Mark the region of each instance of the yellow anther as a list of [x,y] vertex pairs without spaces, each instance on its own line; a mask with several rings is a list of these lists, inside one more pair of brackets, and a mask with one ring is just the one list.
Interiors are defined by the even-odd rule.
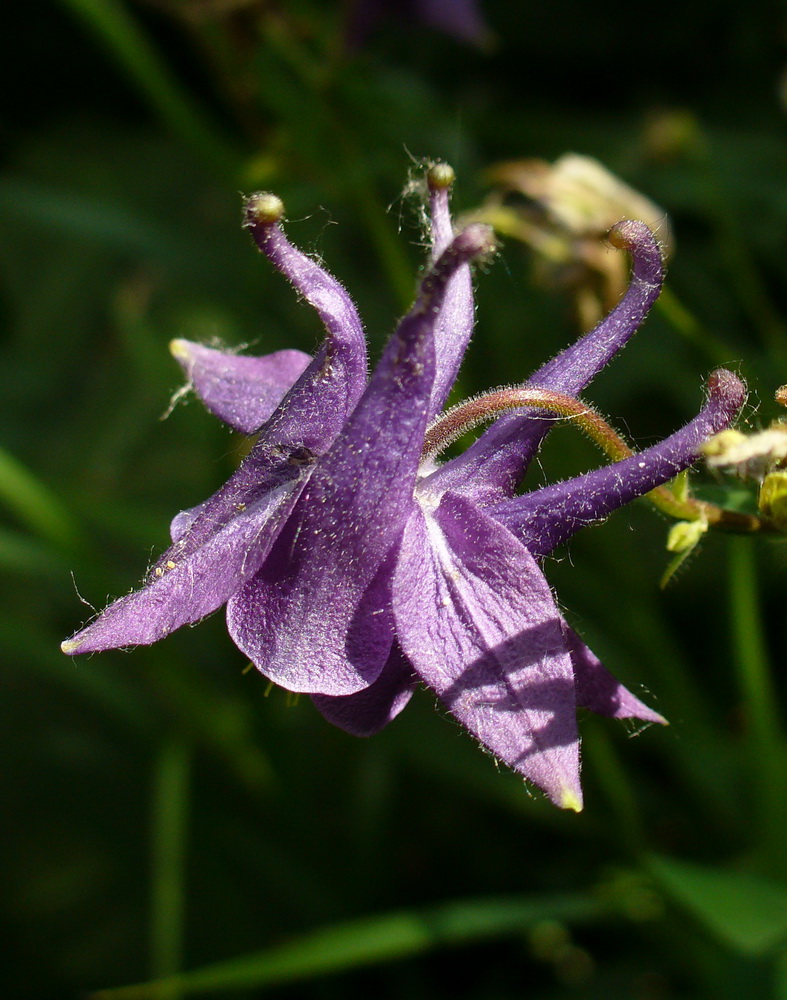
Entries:
[[427,183],[431,189],[445,189],[451,187],[455,180],[455,173],[453,169],[449,164],[440,162],[433,165],[429,170],[427,174]]
[[284,205],[279,197],[269,192],[259,192],[250,196],[246,203],[246,215],[250,222],[265,225],[269,225],[280,221],[284,214]]
[[574,811],[578,813],[583,810],[583,804],[581,799],[577,793],[571,788],[563,788],[561,792],[559,804],[560,808]]
[[171,354],[176,360],[183,361],[187,361],[191,360],[191,352],[189,343],[186,339],[176,338],[170,341],[168,346]]

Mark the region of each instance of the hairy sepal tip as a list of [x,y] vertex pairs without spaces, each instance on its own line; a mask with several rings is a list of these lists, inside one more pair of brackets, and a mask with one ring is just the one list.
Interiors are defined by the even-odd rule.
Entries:
[[632,251],[643,244],[651,242],[657,242],[653,233],[645,223],[633,220],[624,220],[614,225],[608,234],[607,238],[610,244],[616,248]]
[[263,226],[277,224],[284,217],[284,205],[280,198],[271,192],[257,192],[247,199],[245,205],[245,226],[261,225]]
[[743,407],[747,397],[747,387],[745,382],[733,372],[727,369],[719,368],[710,373],[707,382],[708,397],[721,399],[729,408],[738,411]]

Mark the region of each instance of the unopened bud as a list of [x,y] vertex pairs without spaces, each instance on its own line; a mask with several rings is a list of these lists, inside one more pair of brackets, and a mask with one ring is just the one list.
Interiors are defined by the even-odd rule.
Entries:
[[668,535],[666,548],[670,552],[678,553],[688,552],[696,546],[708,529],[708,523],[702,519],[693,521],[679,521],[670,528]]
[[746,436],[741,432],[734,429],[725,429],[712,437],[701,445],[700,452],[708,459],[720,459],[708,464],[727,464],[721,459],[732,450],[746,442]]
[[748,436],[730,429],[721,432],[708,440],[701,449],[710,467],[728,469],[744,479],[751,478],[761,480],[773,469],[787,462],[787,422],[776,422],[765,430]]
[[761,513],[769,518],[779,530],[787,532],[787,471],[776,471],[768,474],[763,481],[759,494],[758,502]]

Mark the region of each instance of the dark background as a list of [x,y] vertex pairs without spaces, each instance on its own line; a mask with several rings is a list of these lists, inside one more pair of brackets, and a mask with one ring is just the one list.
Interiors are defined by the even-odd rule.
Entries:
[[[423,254],[416,210],[402,195],[413,159],[445,158],[457,169],[456,209],[471,210],[487,193],[484,170],[500,159],[590,154],[669,212],[677,242],[667,284],[690,318],[682,324],[662,308],[587,395],[643,448],[696,413],[706,374],[724,362],[750,381],[749,428],[774,419],[773,390],[787,380],[784,237],[787,230],[785,12],[780,4],[483,3],[491,41],[477,48],[423,25],[414,12],[386,17],[355,51],[343,44],[348,8],[329,3],[37,1],[4,9],[0,60],[3,168],[0,178],[0,675],[2,996],[56,999],[232,961],[211,980],[215,996],[636,1000],[787,998],[787,920],[783,706],[785,549],[779,541],[713,535],[665,592],[659,589],[668,523],[643,503],[576,538],[546,569],[572,622],[616,674],[672,721],[667,731],[583,717],[585,812],[565,815],[498,768],[423,691],[397,722],[371,741],[355,741],[245,667],[218,615],[151,648],[67,660],[58,645],[96,607],[127,590],[165,544],[170,516],[208,496],[234,467],[244,445],[192,401],[159,421],[182,377],[166,346],[173,336],[249,345],[254,352],[317,346],[320,326],[252,247],[240,227],[240,192],[274,188],[287,202],[290,238],[320,255],[356,298],[376,352],[410,300]],[[538,281],[530,253],[511,240],[477,282],[478,328],[461,384],[470,392],[524,376],[578,334],[567,297]],[[569,475],[599,462],[589,444],[556,430],[533,482]],[[189,980],[162,996],[191,995]]]

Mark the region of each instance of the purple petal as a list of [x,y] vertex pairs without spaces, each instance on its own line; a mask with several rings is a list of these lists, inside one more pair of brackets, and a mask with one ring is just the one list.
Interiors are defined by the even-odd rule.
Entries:
[[419,508],[412,514],[405,531],[394,581],[394,613],[401,647],[420,677],[433,688],[452,713],[485,747],[543,790],[560,806],[581,809],[578,736],[575,713],[574,671],[563,636],[561,618],[546,580],[532,557],[518,541],[471,502],[455,494],[446,494],[434,514],[428,516]]
[[413,504],[413,491],[427,423],[434,372],[434,322],[449,279],[459,266],[488,247],[490,237],[485,227],[473,226],[456,238],[424,280],[418,301],[389,342],[365,392],[331,449],[319,462],[289,524],[260,572],[228,604],[228,628],[237,645],[269,679],[288,689],[312,694],[347,695],[370,685],[379,675],[389,654],[393,637],[389,608],[388,577],[384,562],[397,544],[404,522]]
[[[450,281],[435,329],[436,371],[430,411],[430,419],[436,416],[442,409],[454,383],[466,349],[472,335],[474,323],[474,301],[470,266],[466,264],[459,268]],[[451,180],[444,184],[439,182],[453,176],[453,172],[444,164],[439,164],[429,172],[430,212],[432,236],[432,255],[435,260],[447,247],[454,236],[449,205]]]
[[340,377],[347,387],[347,412],[352,409],[365,388],[367,373],[367,352],[364,331],[354,303],[342,285],[327,271],[291,244],[278,224],[284,208],[276,197],[265,193],[258,193],[248,198],[245,208],[245,225],[250,231],[258,247],[318,313],[327,331],[328,357],[332,379]]
[[105,609],[95,621],[62,644],[63,653],[74,654],[134,645],[152,644],[183,625],[195,622],[217,609],[259,568],[284,521],[297,500],[300,485],[294,481],[269,493],[252,506],[241,512],[191,555],[176,563],[170,560],[158,565],[143,588],[119,599]]
[[574,669],[577,705],[597,714],[613,718],[635,718],[649,722],[668,724],[665,718],[648,707],[629,691],[604,667],[596,656],[569,626],[563,621],[563,631]]
[[317,708],[328,721],[354,736],[365,737],[373,735],[382,729],[402,711],[409,701],[418,681],[411,666],[399,649],[398,644],[394,644],[390,656],[378,678],[368,687],[353,694],[340,697],[314,695],[312,699]]
[[[598,326],[529,377],[527,384],[555,390],[576,396],[626,343],[641,324],[661,290],[663,271],[660,251],[656,239],[642,222],[620,222],[610,234],[618,246],[625,246],[632,255],[633,271],[629,288],[620,303]],[[512,495],[543,438],[552,425],[541,412],[536,415],[511,415],[499,419],[460,456],[440,467],[423,486],[428,492],[458,491],[485,505]]]
[[656,445],[621,461],[572,479],[494,504],[488,508],[490,513],[516,535],[534,556],[544,556],[584,527],[606,517],[613,511],[669,480],[695,461],[702,443],[715,433],[728,426],[746,400],[745,386],[737,376],[720,368],[708,380],[709,395],[706,404],[697,416],[677,432]]
[[312,357],[298,350],[285,349],[260,357],[244,356],[210,348],[182,339],[171,341],[170,350],[181,365],[194,390],[209,411],[234,429],[244,434],[253,434],[268,420],[287,392],[309,365]]

